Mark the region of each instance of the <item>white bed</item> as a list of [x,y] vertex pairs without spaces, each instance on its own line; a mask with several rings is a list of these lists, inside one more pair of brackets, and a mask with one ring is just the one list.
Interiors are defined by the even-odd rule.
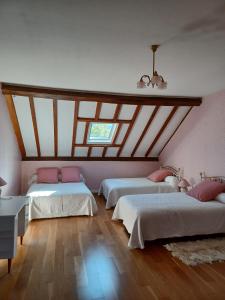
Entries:
[[162,181],[164,182],[154,182],[150,180],[145,177],[141,178],[127,178],[107,179],[103,180],[100,187],[99,191],[99,195],[103,194],[106,200],[106,209],[113,207],[117,204],[118,199],[122,196],[127,195],[142,194],[165,193],[176,192],[178,189],[177,185],[171,184],[173,183]]
[[30,196],[29,215],[30,220],[34,219],[47,218],[63,217],[68,216],[89,215],[93,216],[97,210],[97,206],[94,197],[91,192],[83,182],[79,182],[77,183],[65,183],[49,184],[41,183],[39,184],[35,183],[30,186],[27,192],[27,196]]
[[207,202],[202,202],[183,193],[176,192],[178,193],[150,194],[124,196],[120,198],[116,206],[112,217],[114,220],[118,219],[122,220],[125,227],[130,234],[128,245],[131,248],[139,248],[144,249],[144,240],[153,240],[162,238],[188,236],[219,233],[225,233],[225,203],[216,200]]

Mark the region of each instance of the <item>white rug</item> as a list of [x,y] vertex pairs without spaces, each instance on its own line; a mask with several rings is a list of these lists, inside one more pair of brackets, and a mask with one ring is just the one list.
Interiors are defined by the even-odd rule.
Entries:
[[173,256],[178,258],[187,265],[193,266],[204,263],[221,262],[225,260],[225,238],[213,238],[209,239],[199,240],[194,241],[182,242],[172,243],[164,245],[167,250],[171,251]]

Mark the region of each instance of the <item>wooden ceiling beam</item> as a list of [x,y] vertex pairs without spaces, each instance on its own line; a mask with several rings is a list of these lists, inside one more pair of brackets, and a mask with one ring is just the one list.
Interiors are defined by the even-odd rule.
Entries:
[[54,128],[54,151],[56,157],[58,154],[58,115],[57,100],[55,99],[53,99],[53,112]]
[[89,146],[88,150],[87,157],[90,157],[92,152],[92,146]]
[[97,104],[95,116],[95,121],[98,121],[100,116],[102,104],[103,103],[99,102]]
[[120,120],[116,119],[118,120],[110,119],[97,119],[96,121],[96,118],[92,118],[78,117],[78,119],[77,120],[81,122],[95,122],[110,123],[129,123],[132,121],[130,120]]
[[118,119],[122,108],[122,104],[117,104],[113,119],[115,123]]
[[114,143],[110,144],[96,143],[92,143],[88,144],[90,143],[85,143],[81,144],[83,143],[79,144],[81,143],[77,143],[73,145],[75,146],[73,147],[90,147],[88,146],[97,147],[119,147],[122,145],[120,144],[112,144]]
[[121,146],[117,154],[117,157],[119,157],[125,145],[130,134],[132,130],[136,120],[140,111],[141,107],[139,104],[136,108],[131,121],[129,126],[128,127],[127,131],[121,144]]
[[40,147],[39,136],[37,124],[35,108],[34,103],[33,97],[31,96],[30,95],[29,100],[31,113],[33,126],[35,139],[37,151],[38,157],[42,156],[41,155]]
[[167,126],[173,117],[176,112],[178,108],[179,107],[174,107],[167,118],[163,125],[154,139],[152,143],[148,149],[145,155],[145,157],[149,157],[148,156],[155,145],[164,131]]
[[172,134],[166,142],[163,147],[160,151],[158,155],[159,156],[160,156],[162,152],[167,145],[175,134],[182,124],[188,115],[191,111],[193,107],[190,107],[189,109],[181,121],[176,128]]
[[158,106],[156,106],[153,111],[142,133],[131,154],[132,158],[135,154],[135,152],[136,152],[144,137],[153,121],[160,107]]
[[26,152],[22,136],[20,128],[19,123],[16,112],[15,106],[13,100],[12,95],[5,95],[7,105],[9,113],[12,123],[17,140],[20,151],[22,158],[22,159],[26,156]]
[[54,98],[62,100],[69,100],[73,101],[77,100],[84,101],[90,101],[106,103],[128,104],[135,105],[147,105],[180,106],[198,106],[202,103],[201,97],[194,97],[156,96],[143,95],[125,94],[107,93],[86,91],[65,89],[61,89],[51,88],[32,86],[11,84],[9,83],[2,83],[2,91],[4,95],[8,94],[15,95],[29,96],[45,98]]
[[105,157],[108,147],[106,146],[105,145],[102,153],[102,158],[106,158]]
[[74,145],[76,141],[77,127],[78,120],[79,108],[79,101],[76,101],[75,104],[74,111],[73,126],[72,142],[71,149],[71,154],[72,158],[74,156],[74,152],[75,150]]
[[78,157],[74,157],[68,156],[70,157],[64,156],[55,157],[53,156],[47,156],[45,157],[25,157],[21,160],[26,161],[157,161],[159,160],[158,157],[115,157],[82,157],[84,156]]
[[90,124],[89,122],[86,122],[85,127],[85,131],[83,140],[83,144],[89,144],[87,143],[88,137],[88,135]]
[[118,137],[122,128],[123,124],[124,123],[119,123],[114,137],[113,140],[112,144],[115,144]]

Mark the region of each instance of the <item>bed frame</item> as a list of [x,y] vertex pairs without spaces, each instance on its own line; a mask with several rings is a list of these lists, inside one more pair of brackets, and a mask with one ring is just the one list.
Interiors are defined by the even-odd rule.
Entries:
[[221,182],[221,183],[225,182],[225,176],[206,176],[206,173],[204,172],[200,172],[201,181],[206,180]]
[[179,181],[183,176],[183,172],[180,167],[179,169],[178,167],[178,169],[172,166],[160,166],[160,169],[165,169],[171,171],[174,176],[178,178]]

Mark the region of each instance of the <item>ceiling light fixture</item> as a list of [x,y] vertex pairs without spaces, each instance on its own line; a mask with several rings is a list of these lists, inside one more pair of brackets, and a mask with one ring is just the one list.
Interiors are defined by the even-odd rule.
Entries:
[[152,77],[149,75],[143,75],[137,83],[137,88],[145,88],[151,84],[153,88],[156,86],[160,89],[166,89],[167,87],[167,83],[163,78],[161,75],[159,75],[155,69],[155,53],[159,47],[159,45],[153,45],[152,44],[151,49],[153,53],[153,68]]

